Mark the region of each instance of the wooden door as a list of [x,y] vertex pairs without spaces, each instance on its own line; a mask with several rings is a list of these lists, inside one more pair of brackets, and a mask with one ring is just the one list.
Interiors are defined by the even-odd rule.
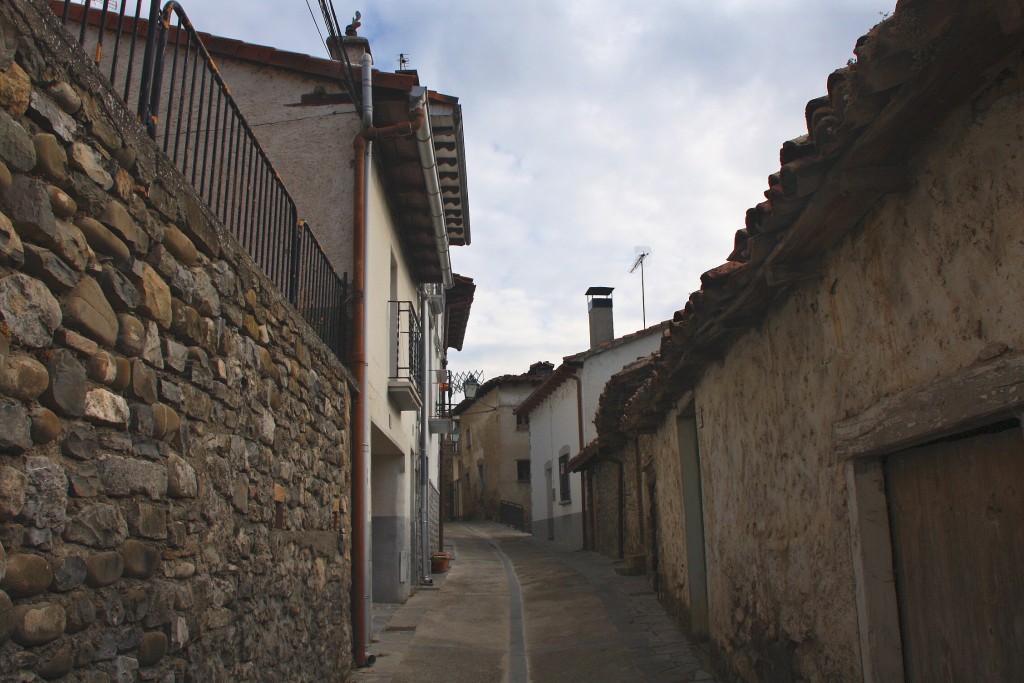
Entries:
[[1024,440],[1019,424],[1009,424],[1008,428],[907,450],[886,459],[886,475],[906,676],[908,683],[987,683],[997,681],[1024,681]]

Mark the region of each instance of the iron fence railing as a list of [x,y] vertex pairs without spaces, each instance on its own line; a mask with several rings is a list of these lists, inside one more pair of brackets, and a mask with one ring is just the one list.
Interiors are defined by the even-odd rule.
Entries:
[[520,504],[504,500],[500,501],[499,518],[501,524],[511,526],[521,531],[525,531],[524,507]]
[[135,115],[212,211],[341,360],[349,360],[348,274],[338,275],[307,224],[299,219],[294,201],[229,91],[216,65],[180,4],[172,0],[161,8],[158,0],[50,0],[50,6],[66,25],[77,26],[73,34],[130,108],[135,98]]
[[422,397],[423,394],[423,377],[422,373],[423,357],[423,336],[419,318],[412,301],[399,301],[389,300],[391,341],[390,356],[390,378],[408,380],[412,382]]

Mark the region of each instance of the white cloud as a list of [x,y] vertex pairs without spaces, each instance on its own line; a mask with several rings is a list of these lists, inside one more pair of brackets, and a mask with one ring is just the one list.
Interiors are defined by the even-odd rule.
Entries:
[[[451,353],[452,369],[483,369],[487,376],[524,371],[535,360],[558,361],[588,345],[585,291],[591,285],[615,286],[616,332],[627,333],[642,326],[639,274],[628,275],[635,244],[651,245],[654,254],[645,275],[648,325],[671,316],[699,286],[699,274],[724,262],[747,209],[762,200],[768,174],[777,170],[780,143],[804,132],[803,109],[807,100],[825,93],[827,74],[847,63],[856,39],[892,9],[892,0],[783,0],[768,4],[747,0],[655,0],[639,5],[618,0],[524,0],[514,3],[491,0],[381,0],[364,9],[360,34],[370,38],[378,68],[395,69],[399,52],[408,53],[425,86],[460,98],[464,111],[473,245],[452,250],[455,271],[474,278],[478,286],[463,352]],[[303,4],[252,0],[222,0],[186,8],[198,29],[322,56],[313,22]],[[335,0],[342,26],[353,12]]]

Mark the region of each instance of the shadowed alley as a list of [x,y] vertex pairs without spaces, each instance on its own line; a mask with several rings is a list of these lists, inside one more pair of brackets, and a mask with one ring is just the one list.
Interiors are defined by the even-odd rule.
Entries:
[[405,605],[375,605],[372,652],[377,658],[374,667],[358,671],[356,680],[369,682],[456,681],[614,681],[618,682],[673,681],[714,682],[674,619],[666,614],[643,577],[616,575],[612,561],[600,555],[542,541],[491,522],[446,524],[446,541],[455,558],[447,575],[434,575],[436,586],[419,590]]

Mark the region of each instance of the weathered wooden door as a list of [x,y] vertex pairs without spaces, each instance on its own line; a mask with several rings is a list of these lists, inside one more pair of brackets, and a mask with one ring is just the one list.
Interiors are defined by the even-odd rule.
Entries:
[[994,681],[1024,681],[1024,438],[1019,424],[1008,424],[1005,429],[911,449],[891,456],[885,464],[906,675],[908,683],[988,683]]

